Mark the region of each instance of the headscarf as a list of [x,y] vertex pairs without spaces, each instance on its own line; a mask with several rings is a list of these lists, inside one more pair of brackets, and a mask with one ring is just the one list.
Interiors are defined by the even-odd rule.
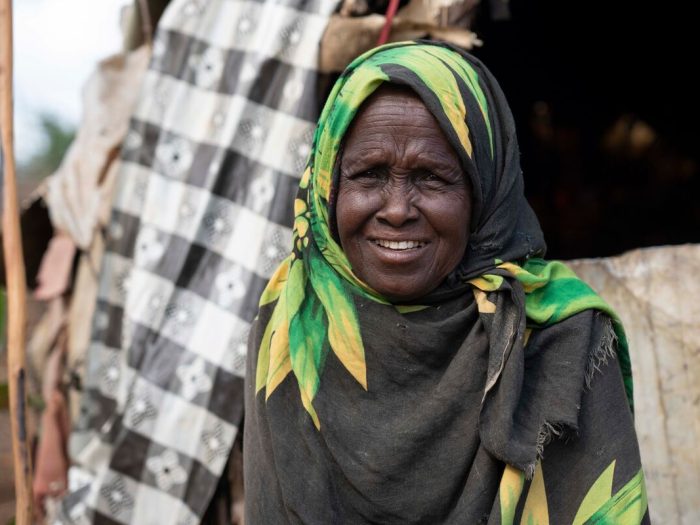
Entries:
[[[261,337],[255,382],[256,393],[264,389],[268,398],[291,371],[297,379],[302,402],[317,428],[322,428],[312,402],[321,382],[326,358],[331,351],[364,389],[369,388],[360,326],[352,297],[354,293],[389,307],[389,302],[355,275],[345,254],[332,233],[334,218],[330,204],[337,186],[338,168],[342,141],[361,105],[383,83],[401,84],[414,90],[435,118],[459,158],[472,187],[472,230],[463,260],[442,286],[423,302],[433,303],[456,289],[462,293],[469,287],[476,296],[480,314],[489,330],[491,353],[483,404],[485,411],[491,402],[499,404],[499,414],[494,413],[500,435],[517,408],[517,398],[508,400],[509,412],[491,391],[498,381],[512,351],[521,352],[530,329],[548,327],[587,309],[601,310],[612,318],[618,342],[618,353],[629,400],[631,404],[631,377],[624,332],[616,315],[607,304],[563,264],[535,258],[544,254],[545,245],[539,223],[525,198],[514,122],[504,95],[493,76],[479,60],[446,44],[421,41],[389,44],[367,52],[353,61],[335,84],[319,120],[311,152],[294,205],[295,217],[292,252],[276,271],[261,298],[260,307],[271,305],[274,309]],[[403,312],[421,308],[421,304],[394,306]],[[499,442],[507,438],[492,436]]]

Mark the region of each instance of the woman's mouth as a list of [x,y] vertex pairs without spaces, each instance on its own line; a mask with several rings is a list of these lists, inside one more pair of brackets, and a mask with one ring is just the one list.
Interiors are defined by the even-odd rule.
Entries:
[[403,251],[407,250],[421,248],[428,244],[422,241],[412,240],[407,240],[397,241],[381,239],[373,239],[370,241],[381,247],[393,250],[399,251]]

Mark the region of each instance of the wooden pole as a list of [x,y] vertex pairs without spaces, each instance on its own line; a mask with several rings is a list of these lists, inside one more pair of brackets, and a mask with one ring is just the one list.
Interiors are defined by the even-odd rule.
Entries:
[[15,483],[16,511],[15,521],[17,525],[30,525],[32,517],[31,471],[31,460],[26,427],[26,415],[27,407],[25,387],[26,293],[26,279],[21,237],[14,157],[13,130],[13,55],[12,0],[0,0],[0,128],[2,135],[3,181],[3,201],[2,220],[8,306],[7,310],[8,324],[7,336],[9,395]]

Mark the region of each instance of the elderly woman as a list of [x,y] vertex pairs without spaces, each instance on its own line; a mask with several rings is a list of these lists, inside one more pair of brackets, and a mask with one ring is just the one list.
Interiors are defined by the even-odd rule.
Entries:
[[624,333],[612,310],[564,265],[538,259],[545,249],[540,226],[525,199],[512,114],[496,81],[477,59],[447,46],[425,41],[382,46],[356,59],[338,80],[322,114],[295,205],[294,251],[279,268],[264,293],[249,347],[244,454],[247,522],[252,524],[487,523],[637,523],[648,521],[646,495],[630,407],[632,383]]

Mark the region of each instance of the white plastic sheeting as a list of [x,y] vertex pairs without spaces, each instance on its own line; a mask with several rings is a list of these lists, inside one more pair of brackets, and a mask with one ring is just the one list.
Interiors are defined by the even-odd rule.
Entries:
[[629,342],[635,389],[635,420],[647,483],[650,513],[653,523],[693,525],[700,523],[700,454],[697,449],[700,438],[700,279],[700,244],[639,249],[617,257],[572,261],[568,262],[578,275],[587,282],[617,311],[625,326]]

